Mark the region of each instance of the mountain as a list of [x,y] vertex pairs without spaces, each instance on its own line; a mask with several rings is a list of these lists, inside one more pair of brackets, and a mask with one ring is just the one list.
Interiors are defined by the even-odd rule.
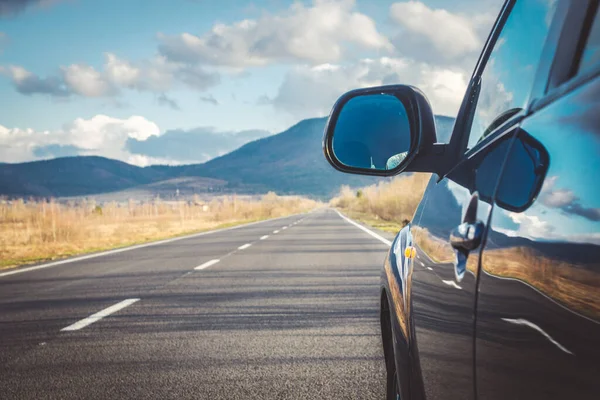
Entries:
[[[57,197],[76,196],[125,191],[123,194],[142,193],[146,196],[179,190],[182,194],[217,192],[262,193],[273,191],[282,194],[301,194],[328,197],[337,193],[341,185],[359,187],[379,182],[381,178],[345,174],[335,170],[325,160],[322,150],[322,138],[326,118],[316,118],[302,121],[282,133],[252,141],[229,153],[204,163],[181,166],[154,166],[141,168],[118,161],[94,156],[68,157],[17,164],[0,164],[0,195],[19,196]],[[436,117],[441,142],[448,136],[454,119],[446,117]],[[202,152],[202,148],[197,148],[181,139],[189,147],[188,151]],[[148,148],[160,147],[160,142]],[[249,130],[249,135],[260,134]]]
[[34,196],[42,197],[86,195],[114,191],[161,180],[165,178],[162,172],[135,166],[120,161],[94,156],[76,156],[14,164],[0,164],[0,195],[25,197]]
[[377,182],[377,178],[349,175],[334,170],[324,158],[322,150],[322,139],[326,118],[303,120],[283,133],[251,142],[230,153],[202,164],[174,168],[170,172],[180,176],[201,176],[222,179],[228,181],[231,188],[244,184],[253,186],[260,192],[271,190],[281,193],[294,194],[310,194],[320,196],[328,196],[336,193],[341,185],[362,186]]
[[[368,185],[378,182],[380,178],[344,174],[333,169],[324,158],[322,148],[322,137],[327,118],[305,119],[282,133],[251,142],[230,153],[202,164],[175,168],[177,175],[210,177],[226,180],[233,187],[240,184],[254,185],[259,191],[273,190],[279,193],[300,194],[310,194],[327,197],[336,194],[342,184],[356,187]],[[438,130],[438,141],[448,141],[454,121],[452,117],[436,116],[436,123]]]

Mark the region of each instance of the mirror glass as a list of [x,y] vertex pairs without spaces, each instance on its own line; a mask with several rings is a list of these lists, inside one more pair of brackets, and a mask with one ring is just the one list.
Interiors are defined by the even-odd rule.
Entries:
[[406,110],[402,102],[395,96],[388,94],[370,94],[354,97],[345,103],[337,119],[333,134],[333,152],[339,161],[347,166],[356,168],[386,170],[398,167],[407,156],[411,143],[410,125]]

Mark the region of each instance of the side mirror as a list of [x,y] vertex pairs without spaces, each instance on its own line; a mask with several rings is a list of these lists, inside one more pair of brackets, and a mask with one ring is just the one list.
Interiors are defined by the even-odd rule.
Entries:
[[434,117],[430,105],[422,92],[414,87],[402,85],[393,85],[353,90],[341,96],[333,107],[325,129],[323,143],[325,157],[334,168],[343,172],[368,175],[391,176],[406,170],[415,171],[434,171],[431,165],[423,167],[413,166],[413,161],[418,154],[427,153],[432,149],[436,140]]

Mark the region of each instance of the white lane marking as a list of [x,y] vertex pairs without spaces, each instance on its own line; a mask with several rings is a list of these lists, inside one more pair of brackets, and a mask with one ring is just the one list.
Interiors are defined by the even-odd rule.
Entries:
[[140,300],[139,298],[134,298],[130,299],[124,300],[114,305],[104,309],[92,315],[64,328],[60,331],[74,331],[79,330],[91,324],[100,320],[105,317],[131,305],[136,302]]
[[261,237],[260,240],[264,240],[268,238],[269,236],[270,235],[265,235]]
[[354,225],[365,232],[373,237],[391,247],[392,241],[388,240],[376,233],[372,231],[352,220],[345,216],[337,210],[335,210],[341,218]]
[[279,230],[275,230],[274,232],[273,230],[273,234],[275,234],[279,233]]
[[430,267],[427,267],[428,270],[434,270]]
[[570,351],[553,338],[539,326],[525,319],[520,318],[516,319],[504,318],[500,318],[505,322],[517,325],[526,326],[535,330],[542,334],[545,337],[553,344],[557,347],[564,352],[569,354],[574,355],[574,353]]
[[462,287],[461,287],[454,282],[456,281],[450,280],[442,280],[443,283],[447,285],[455,288],[458,289],[462,290]]
[[209,267],[219,262],[221,260],[217,259],[213,259],[211,260],[206,262],[194,268],[196,270],[201,270]]
[[240,250],[243,250],[250,247],[252,245],[249,243],[247,243],[237,248]]
[[423,262],[419,261],[420,264],[423,268],[425,265]]
[[186,239],[232,230],[238,229],[254,225],[278,220],[291,217],[292,216],[285,216],[262,221],[259,221],[227,228],[220,229],[202,232],[194,234],[173,238],[142,244],[91,254],[43,264],[29,267],[19,268],[5,272],[0,273],[0,278],[3,277],[22,273],[61,265],[90,259],[119,253],[142,248],[164,244]]
[[288,228],[288,227],[289,226],[285,226],[280,229],[284,230]]

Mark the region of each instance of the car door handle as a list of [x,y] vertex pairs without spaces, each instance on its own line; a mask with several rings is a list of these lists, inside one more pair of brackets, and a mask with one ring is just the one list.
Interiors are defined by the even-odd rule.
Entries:
[[452,231],[450,235],[450,242],[453,248],[464,253],[467,253],[477,248],[480,244],[482,239],[484,228],[483,222],[479,221],[472,222],[474,223],[465,222],[461,224]]

